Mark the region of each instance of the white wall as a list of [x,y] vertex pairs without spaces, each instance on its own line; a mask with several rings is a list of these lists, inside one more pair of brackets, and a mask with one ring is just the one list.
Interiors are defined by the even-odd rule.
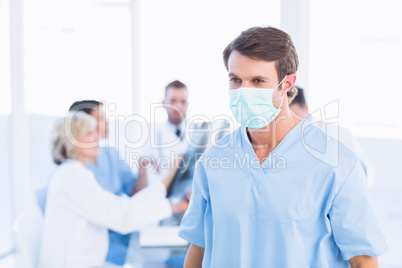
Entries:
[[374,205],[376,209],[377,215],[384,231],[390,248],[389,252],[383,255],[380,260],[383,265],[382,267],[387,267],[384,265],[389,265],[389,267],[402,267],[402,261],[400,253],[402,252],[402,167],[400,155],[402,151],[402,140],[379,139],[369,138],[359,138],[358,140],[362,146],[364,152],[367,156],[370,162],[376,170],[376,178],[371,187],[371,191]]
[[[11,197],[13,192],[11,185],[11,166],[9,154],[9,148],[10,150],[9,141],[9,131],[0,131],[0,213],[1,217],[0,224],[0,254],[10,251],[14,247],[14,243],[11,232],[11,223],[13,210],[13,206]],[[9,129],[10,124],[9,120],[10,116],[0,115],[0,130],[5,130]]]

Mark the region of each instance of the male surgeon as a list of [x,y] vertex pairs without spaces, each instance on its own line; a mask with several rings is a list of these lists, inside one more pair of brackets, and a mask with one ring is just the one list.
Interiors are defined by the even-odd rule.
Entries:
[[271,27],[255,27],[244,31],[227,46],[223,53],[224,62],[229,74],[229,90],[230,108],[234,117],[241,125],[237,130],[218,141],[216,145],[207,150],[198,162],[193,181],[193,191],[189,207],[182,221],[179,235],[191,243],[185,261],[185,268],[207,267],[212,268],[228,267],[233,268],[264,268],[268,267],[281,268],[336,268],[346,267],[359,268],[378,267],[377,256],[387,251],[387,245],[373,209],[368,190],[365,165],[347,148],[317,127],[293,114],[289,108],[289,104],[296,94],[295,84],[298,65],[298,57],[290,36],[281,30]]

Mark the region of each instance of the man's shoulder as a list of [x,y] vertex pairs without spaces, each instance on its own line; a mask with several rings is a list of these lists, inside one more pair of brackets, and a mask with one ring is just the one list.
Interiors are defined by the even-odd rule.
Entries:
[[81,180],[92,176],[92,172],[81,163],[77,160],[67,160],[64,162],[56,169],[51,178],[51,183],[54,185],[69,185],[75,183],[76,180]]
[[[314,142],[318,143],[322,146],[328,145],[335,145],[339,148],[339,153],[348,158],[357,158],[356,154],[347,147],[335,137],[334,137],[326,132],[318,126],[314,124],[308,123],[303,132],[308,134],[306,135],[302,134],[304,139],[304,143],[309,142],[313,143]],[[339,128],[339,131],[342,131],[342,128]]]
[[69,173],[84,173],[88,171],[88,169],[80,162],[77,160],[69,159],[60,164],[59,166],[55,172],[54,174],[58,174],[58,173],[62,174]]
[[101,157],[110,158],[118,158],[119,154],[119,153],[116,148],[112,147],[104,146],[106,147],[100,147],[100,155]]
[[358,158],[356,154],[343,144],[337,139],[329,135],[319,127],[308,122],[302,131],[302,135],[300,145],[306,156],[315,161],[317,165],[324,165],[337,173],[348,173],[358,162],[364,163]]

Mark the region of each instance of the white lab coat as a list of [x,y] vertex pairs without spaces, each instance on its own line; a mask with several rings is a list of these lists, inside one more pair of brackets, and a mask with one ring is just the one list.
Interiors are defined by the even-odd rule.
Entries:
[[123,233],[130,233],[146,225],[172,215],[170,203],[166,198],[166,188],[160,183],[154,184],[137,193],[131,198],[124,195],[119,197],[110,192],[104,190],[97,182],[92,172],[80,162],[75,160],[68,160],[59,167],[53,175],[51,179],[48,193],[45,220],[43,232],[40,262],[39,268],[86,268],[103,267],[108,249],[108,229]]

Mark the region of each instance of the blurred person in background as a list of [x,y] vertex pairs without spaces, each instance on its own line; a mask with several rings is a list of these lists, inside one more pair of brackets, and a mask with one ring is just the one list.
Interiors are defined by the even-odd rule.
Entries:
[[[174,80],[166,85],[164,92],[165,94],[162,104],[167,114],[167,121],[162,123],[151,121],[151,125],[149,135],[149,141],[142,149],[140,154],[144,157],[150,157],[158,168],[150,169],[147,171],[149,183],[158,182],[164,180],[169,173],[180,168],[180,166],[175,167],[170,165],[176,157],[180,158],[184,155],[188,148],[187,133],[188,125],[186,121],[186,115],[188,107],[188,88],[184,83],[178,80]],[[172,203],[183,203],[183,200],[189,200],[191,193],[191,188],[182,190],[184,191],[176,196],[168,196]],[[162,221],[160,225],[178,225],[184,211]],[[195,128],[194,124],[191,128]],[[172,189],[167,192],[170,193]]]
[[156,183],[141,190],[130,198],[124,194],[119,196],[102,188],[97,181],[92,171],[87,168],[90,161],[95,162],[100,153],[98,142],[97,122],[94,117],[80,111],[69,113],[56,127],[52,151],[53,160],[59,166],[52,176],[50,182],[47,199],[39,267],[44,268],[73,268],[114,267],[104,262],[108,251],[108,229],[124,234],[132,232],[148,224],[162,219],[169,216],[178,209],[178,205],[172,205],[165,197],[167,188],[171,182],[173,175],[161,183]]
[[[118,152],[115,148],[107,147],[99,147],[100,153],[93,161],[88,161],[87,168],[92,171],[97,181],[103,189],[113,193],[119,196],[124,194],[130,196],[147,186],[147,181],[145,167],[147,166],[146,159],[140,162],[138,175],[135,175],[128,165],[120,156]],[[100,139],[106,139],[108,136],[108,123],[106,119],[106,115],[102,103],[95,100],[84,100],[74,102],[68,111],[81,111],[87,113],[97,120],[96,129]],[[109,248],[106,261],[118,265],[123,265],[125,261],[131,234],[121,234],[111,230],[109,232]]]
[[188,146],[185,136],[187,127],[186,120],[186,114],[188,107],[188,90],[185,84],[178,80],[174,80],[165,87],[165,96],[162,103],[167,113],[167,121],[162,123],[152,122],[149,136],[151,141],[144,147],[142,152],[143,156],[151,156],[158,164],[159,172],[148,172],[148,177],[150,182],[163,180],[167,175],[169,171],[169,166],[162,163],[179,155],[183,155],[186,151]]
[[[139,160],[139,167],[138,174],[134,174],[132,170],[124,159],[122,159],[118,151],[114,148],[105,146],[100,148],[100,153],[94,161],[89,161],[87,166],[93,173],[96,179],[102,188],[113,193],[118,196],[123,195],[131,196],[133,195],[148,185],[146,167],[152,164],[149,157],[144,157]],[[96,129],[100,140],[107,139],[109,134],[108,123],[104,109],[103,103],[95,100],[84,100],[74,102],[68,111],[81,111],[90,115],[96,119],[97,123]],[[106,262],[121,266],[125,263],[130,240],[131,234],[123,234],[110,230],[109,233],[109,247]],[[173,168],[167,171],[165,178],[171,175],[177,171]],[[187,207],[186,202],[181,202],[182,208],[183,212]]]

